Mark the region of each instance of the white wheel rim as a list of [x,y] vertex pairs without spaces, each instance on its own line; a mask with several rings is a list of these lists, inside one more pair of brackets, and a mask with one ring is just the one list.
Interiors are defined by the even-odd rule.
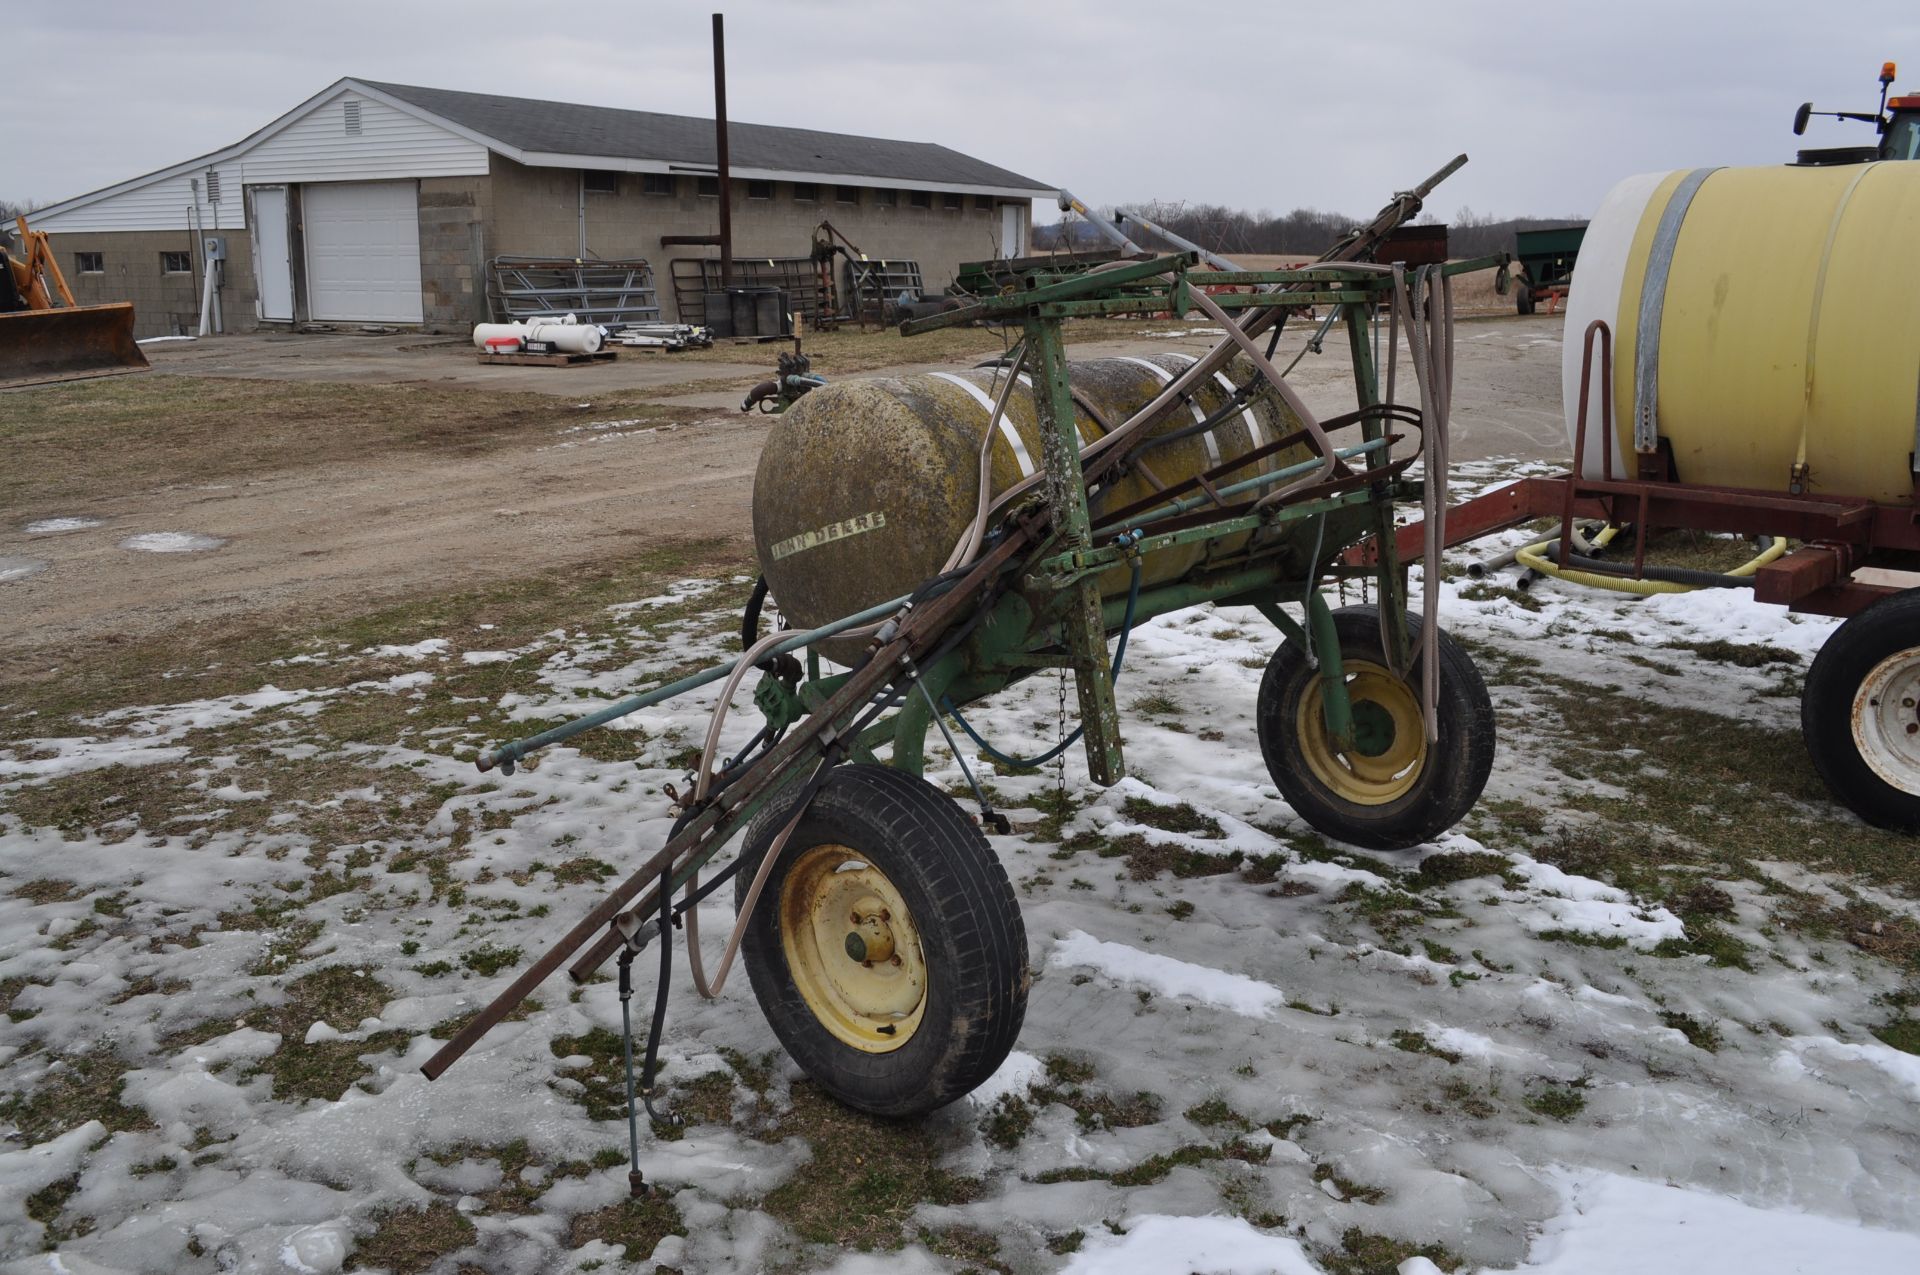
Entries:
[[1920,645],[1894,653],[1875,666],[1862,681],[1851,705],[1851,733],[1859,754],[1877,776],[1904,794],[1920,796]]

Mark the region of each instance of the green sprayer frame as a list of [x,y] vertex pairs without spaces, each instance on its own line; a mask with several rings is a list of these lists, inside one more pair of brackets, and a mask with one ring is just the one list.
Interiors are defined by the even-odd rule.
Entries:
[[[586,948],[569,972],[583,982],[621,947],[651,938],[662,889],[676,893],[755,816],[836,760],[880,761],[919,775],[924,766],[926,732],[942,717],[1043,669],[1068,669],[1074,675],[1089,771],[1096,784],[1112,784],[1126,772],[1107,641],[1152,618],[1207,602],[1251,606],[1316,656],[1328,736],[1351,747],[1356,730],[1326,589],[1344,579],[1370,575],[1379,591],[1388,660],[1400,669],[1410,664],[1406,572],[1395,549],[1395,504],[1422,496],[1392,445],[1420,427],[1420,413],[1383,401],[1375,351],[1377,316],[1392,294],[1394,278],[1376,267],[1352,265],[1419,209],[1421,200],[1463,157],[1420,187],[1396,196],[1373,224],[1356,231],[1323,263],[1292,270],[1227,273],[1199,269],[1195,253],[1176,254],[1063,277],[1036,271],[1015,291],[902,325],[906,335],[980,321],[1019,327],[1042,435],[1044,482],[1004,513],[976,561],[916,591],[785,640],[766,658],[754,701],[768,719],[763,750],[719,777],[706,801],[684,805],[670,839],[424,1066],[436,1077],[576,951]],[[1253,286],[1212,298],[1226,312],[1273,313],[1267,327],[1312,308],[1328,307],[1323,329],[1345,327],[1358,410],[1320,424],[1328,435],[1350,430],[1331,456],[1262,472],[1271,458],[1308,440],[1297,432],[1161,491],[1146,506],[1096,518],[1088,507],[1089,481],[1121,472],[1125,448],[1113,448],[1104,471],[1083,460],[1062,334],[1064,322],[1089,316],[1187,314],[1199,289]],[[507,772],[540,749],[727,676],[737,660],[652,690],[484,755],[478,766]],[[1142,590],[1139,563],[1158,553],[1238,543],[1171,582]],[[876,626],[867,654],[848,672],[823,673],[815,647],[830,637]],[[1103,597],[1098,577],[1132,567],[1134,587],[1125,598]],[[1435,268],[1433,276],[1506,267],[1502,254]],[[1365,566],[1350,565],[1343,550],[1370,538],[1378,548]],[[1263,504],[1262,495],[1317,470],[1320,478]],[[771,657],[806,648],[807,666]],[[1292,534],[1317,518],[1314,535]]]

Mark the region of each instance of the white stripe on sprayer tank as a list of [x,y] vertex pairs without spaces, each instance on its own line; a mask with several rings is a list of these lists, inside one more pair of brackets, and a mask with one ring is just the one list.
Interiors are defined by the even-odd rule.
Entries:
[[[1082,447],[1093,440],[1089,435],[1089,422],[1082,420],[1078,412],[1075,412],[1075,421],[1077,434],[1081,441]],[[1033,388],[1031,379],[1026,373],[1021,373],[1016,379],[1031,392]]]
[[[1161,366],[1145,359],[1129,356],[1120,356],[1121,360],[1146,369],[1164,386],[1173,382],[1174,375]],[[1207,430],[1200,435],[1211,467],[1217,467],[1223,462],[1212,430]],[[1207,414],[1196,398],[1189,397],[1188,403],[1196,423],[1205,423]]]
[[[1242,410],[1242,417],[1248,429],[1252,447],[1265,446],[1269,442],[1249,402]],[[1238,389],[1223,372],[1215,372],[1214,379],[1230,397],[1238,393]]]
[[[1603,319],[1618,340],[1618,316],[1626,267],[1635,234],[1646,210],[1668,172],[1655,172],[1625,177],[1610,190],[1595,213],[1580,247],[1578,267],[1566,301],[1562,358],[1563,412],[1569,450],[1574,442],[1580,390],[1579,382],[1584,334],[1593,319]],[[1597,478],[1603,471],[1605,447],[1615,447],[1616,475],[1632,473],[1617,445],[1617,418],[1624,405],[1615,404],[1616,419],[1602,422],[1599,415],[1603,400],[1597,373],[1592,392],[1586,456],[1580,459],[1581,474]],[[1632,359],[1632,350],[1615,347],[1614,360]]]
[[[1032,458],[1011,419],[1003,413],[999,422],[1000,432],[1012,449],[1017,465],[1023,478],[1032,476],[1036,471]],[[993,402],[978,386],[956,374],[945,372],[934,372],[932,376],[954,384],[966,392],[985,409],[990,420],[993,414]]]

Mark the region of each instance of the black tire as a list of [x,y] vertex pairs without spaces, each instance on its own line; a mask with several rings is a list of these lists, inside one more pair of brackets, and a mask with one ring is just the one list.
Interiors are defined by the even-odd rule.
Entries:
[[1525,283],[1520,283],[1515,286],[1515,297],[1517,313],[1521,315],[1532,315],[1535,311],[1535,302],[1530,288]]
[[[1389,778],[1380,780],[1364,798],[1339,793],[1324,773],[1345,760],[1332,745],[1317,707],[1319,674],[1299,644],[1285,640],[1270,659],[1260,687],[1256,713],[1260,746],[1269,771],[1286,802],[1314,828],[1341,841],[1372,849],[1404,849],[1430,840],[1452,827],[1473,807],[1489,778],[1495,749],[1495,721],[1489,694],[1469,654],[1442,631],[1438,644],[1440,663],[1438,739]],[[1418,730],[1420,669],[1417,660],[1407,682],[1395,682],[1387,670],[1376,607],[1347,607],[1332,612],[1355,703],[1356,725],[1366,716],[1378,728],[1384,714],[1387,747],[1365,758],[1393,757],[1392,742],[1406,739],[1405,696],[1411,695],[1411,725]],[[1409,630],[1416,643],[1421,626],[1417,618],[1408,617]],[[1364,682],[1354,668],[1370,664]],[[1367,695],[1367,686],[1379,688],[1377,696]],[[1386,703],[1403,707],[1399,716]]]
[[[811,1078],[850,1107],[885,1117],[916,1116],[955,1101],[985,1080],[1006,1060],[1022,1025],[1030,981],[1024,925],[1011,884],[981,832],[953,800],[923,780],[885,766],[849,764],[836,769],[817,793],[769,876],[743,939],[743,953],[757,1000],[784,1048]],[[919,936],[923,1000],[903,1044],[856,1047],[835,1033],[808,1002],[790,967],[786,937],[805,945],[810,927],[793,923],[796,893],[804,894],[809,856],[838,845],[881,875],[903,903]],[[750,827],[736,884],[737,905],[787,817],[776,807]],[[825,959],[852,959],[845,951]]]
[[1920,588],[1886,597],[1846,621],[1831,635],[1814,660],[1803,687],[1802,732],[1814,765],[1834,797],[1870,824],[1895,831],[1920,832],[1920,705]]

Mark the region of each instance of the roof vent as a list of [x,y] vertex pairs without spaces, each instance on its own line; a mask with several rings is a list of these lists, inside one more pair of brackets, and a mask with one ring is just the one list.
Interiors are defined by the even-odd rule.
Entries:
[[362,118],[361,111],[362,103],[356,99],[348,99],[343,104],[344,132],[348,135],[360,135],[362,131]]
[[220,175],[217,169],[209,169],[207,173],[207,187],[208,203],[217,205],[220,201]]

